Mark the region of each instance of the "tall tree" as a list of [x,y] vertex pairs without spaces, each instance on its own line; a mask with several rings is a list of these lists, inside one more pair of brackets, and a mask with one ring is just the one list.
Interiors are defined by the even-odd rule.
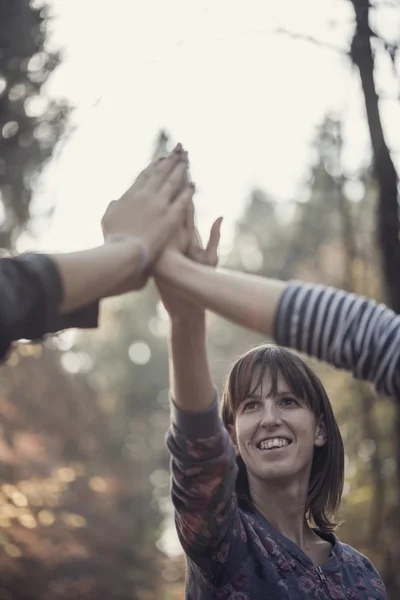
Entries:
[[47,160],[51,157],[54,147],[64,130],[69,109],[67,102],[57,102],[46,97],[44,90],[44,85],[60,61],[60,54],[49,51],[46,44],[47,36],[47,24],[50,17],[49,7],[46,3],[32,2],[28,0],[0,0],[0,247],[13,249],[17,237],[30,218],[30,204],[37,177]]
[[[398,188],[398,175],[385,138],[380,114],[379,99],[374,78],[374,54],[371,42],[372,38],[376,37],[388,52],[395,67],[398,50],[398,43],[388,43],[378,37],[371,27],[370,22],[371,4],[370,0],[351,0],[354,10],[356,25],[351,47],[351,57],[359,71],[360,75],[373,154],[374,169],[379,191],[377,230],[382,261],[382,268],[388,303],[400,315],[400,285],[399,281],[400,265],[400,230]],[[400,543],[398,539],[394,541],[394,546],[387,554],[386,563],[388,567],[387,583],[390,593],[398,592],[399,582],[398,575],[394,567],[400,559]],[[400,427],[400,403],[396,403],[395,409],[393,435],[396,441],[395,455],[398,473],[396,491],[398,505],[400,501],[400,438],[398,434]],[[391,513],[392,527],[395,531],[400,532],[400,513],[395,511]]]
[[[371,39],[378,36],[372,30],[370,24],[370,15],[371,5],[370,0],[351,0],[354,10],[356,22],[355,31],[351,46],[351,58],[359,70],[364,98],[368,125],[373,153],[373,159],[375,175],[379,188],[378,221],[378,234],[381,253],[384,278],[389,303],[394,310],[400,314],[400,285],[399,281],[400,263],[400,229],[398,195],[398,176],[384,134],[379,107],[379,98],[376,88],[374,77],[374,55],[371,43]],[[387,44],[382,40],[394,63],[398,47]]]

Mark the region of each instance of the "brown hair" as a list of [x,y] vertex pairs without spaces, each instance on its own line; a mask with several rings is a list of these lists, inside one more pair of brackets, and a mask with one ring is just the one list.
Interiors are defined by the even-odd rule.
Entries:
[[[344,450],[342,438],[327,394],[320,380],[307,363],[294,353],[271,344],[255,347],[238,359],[231,369],[227,379],[222,399],[222,417],[225,427],[234,426],[237,408],[242,401],[249,397],[260,387],[267,369],[273,383],[269,394],[274,395],[278,393],[277,389],[279,376],[283,377],[292,393],[307,403],[317,419],[323,417],[325,425],[327,440],[324,446],[315,448],[310,478],[306,510],[306,519],[322,531],[327,533],[333,531],[337,525],[333,518],[340,504],[344,480]],[[238,456],[239,471],[236,484],[236,490],[239,498],[250,503],[250,497],[246,467],[242,459]],[[255,382],[253,378],[255,372],[258,376]]]

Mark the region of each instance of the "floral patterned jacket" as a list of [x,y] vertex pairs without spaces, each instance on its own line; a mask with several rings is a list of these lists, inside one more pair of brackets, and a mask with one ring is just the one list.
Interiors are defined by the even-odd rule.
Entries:
[[172,424],[167,440],[172,459],[172,497],[175,509],[177,531],[187,559],[186,600],[329,600],[383,600],[387,597],[382,579],[368,559],[349,546],[340,542],[333,534],[330,538],[333,548],[330,558],[321,568],[315,568],[307,555],[296,545],[277,531],[258,513],[239,505],[235,492],[237,469],[233,445],[218,413],[218,404],[216,400],[208,411],[201,413],[188,413],[172,405]]

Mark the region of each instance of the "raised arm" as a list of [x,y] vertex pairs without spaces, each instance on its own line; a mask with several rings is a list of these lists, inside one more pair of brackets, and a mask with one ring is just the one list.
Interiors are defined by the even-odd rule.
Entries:
[[160,269],[163,278],[190,296],[192,300],[240,325],[274,337],[279,344],[294,348],[324,360],[339,368],[350,370],[356,377],[373,382],[379,391],[400,398],[400,317],[388,308],[373,301],[342,291],[311,284],[288,283],[226,270],[215,270],[190,262],[187,258],[169,251],[162,258]]
[[54,257],[62,279],[64,292],[62,312],[68,312],[78,306],[96,299],[118,294],[143,287],[146,282],[148,269],[152,266],[176,229],[183,222],[189,201],[193,193],[191,186],[185,183],[184,178],[187,167],[187,156],[179,145],[166,158],[151,164],[142,172],[128,191],[117,201],[111,202],[102,220],[102,227],[106,245],[88,252]]
[[166,251],[158,264],[159,276],[182,292],[187,294],[196,303],[242,326],[267,335],[272,335],[278,302],[287,286],[284,282],[224,269],[215,270],[206,265],[199,264],[174,251]]
[[[174,406],[184,411],[199,413],[208,409],[215,403],[215,392],[212,381],[208,360],[206,344],[206,319],[205,310],[177,292],[174,287],[162,281],[158,276],[157,266],[155,278],[162,300],[170,318],[170,379],[172,395],[174,399]],[[210,269],[217,265],[218,259],[217,255],[220,233],[221,220],[216,221],[211,231],[209,242],[205,251],[201,248],[194,225],[194,209],[192,203],[187,214],[187,223],[173,243],[182,250],[190,251],[193,257],[197,252],[197,260],[207,264]]]
[[[178,295],[175,288],[158,278],[156,270],[156,282],[171,321],[170,355],[172,380],[171,425],[167,440],[172,459],[172,498],[175,508],[176,526],[181,543],[190,560],[194,562],[206,576],[215,577],[225,566],[218,560],[213,561],[212,557],[223,544],[228,553],[231,544],[230,540],[238,514],[234,491],[237,470],[233,446],[219,414],[218,396],[213,386],[207,357],[206,340],[205,311],[186,299]],[[217,223],[214,228],[215,250],[218,243],[219,232]],[[204,255],[212,263],[213,243],[208,246],[209,255]],[[242,558],[240,549],[236,548],[237,566]]]
[[111,203],[103,219],[102,225],[106,243],[101,247],[90,250],[65,254],[50,255],[30,253],[16,258],[5,258],[0,260],[0,359],[5,356],[12,341],[24,338],[36,340],[47,334],[69,327],[96,327],[98,311],[97,301],[102,298],[141,288],[147,280],[147,268],[155,261],[175,230],[183,221],[193,190],[183,179],[187,166],[187,157],[178,146],[167,158],[151,165],[141,173],[131,188],[117,201]]

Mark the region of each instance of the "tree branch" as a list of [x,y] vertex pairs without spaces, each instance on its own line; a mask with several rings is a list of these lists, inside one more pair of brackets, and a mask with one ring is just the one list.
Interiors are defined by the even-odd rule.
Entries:
[[330,44],[306,34],[298,33],[289,31],[281,27],[279,27],[271,31],[275,34],[285,35],[294,39],[310,43],[316,45],[320,47],[334,51],[345,56],[349,56],[349,51],[333,44]]

